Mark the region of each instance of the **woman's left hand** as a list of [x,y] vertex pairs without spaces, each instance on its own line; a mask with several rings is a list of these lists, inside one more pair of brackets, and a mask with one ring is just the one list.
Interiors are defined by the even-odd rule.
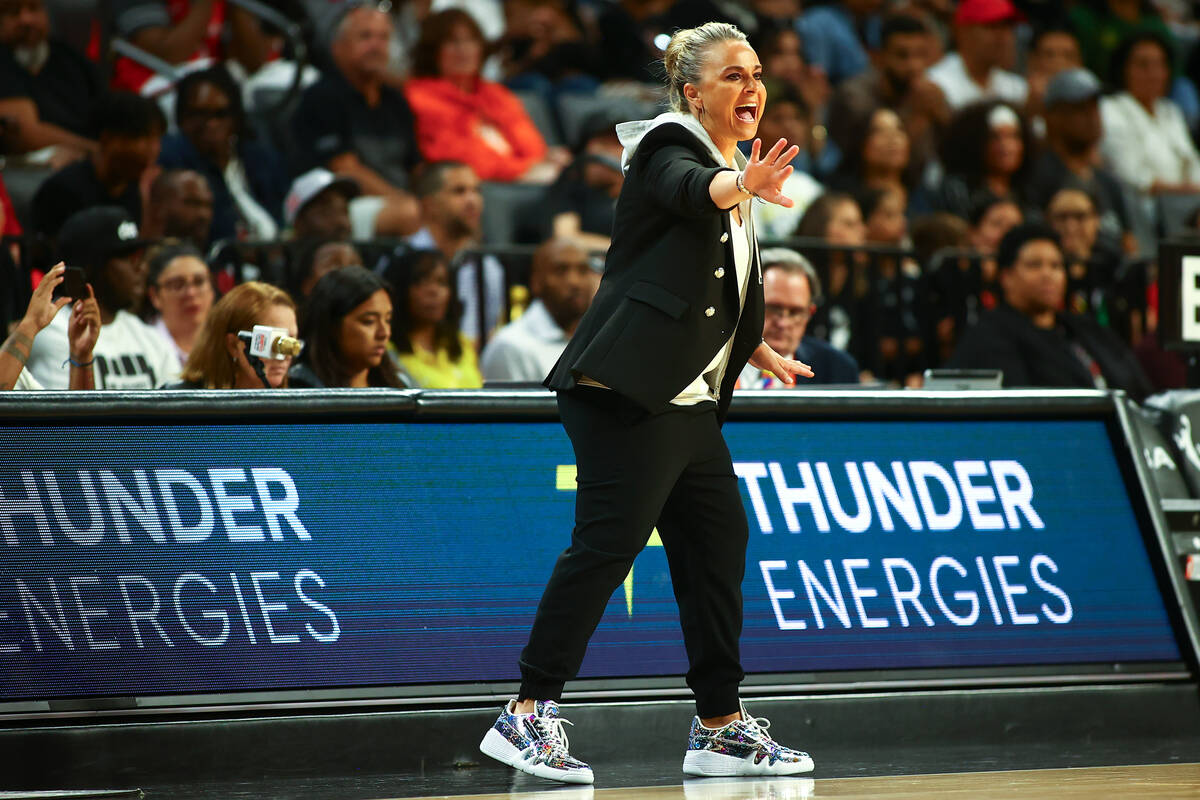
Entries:
[[794,201],[782,194],[783,183],[794,172],[790,162],[799,154],[799,147],[795,145],[787,148],[787,140],[780,138],[764,157],[760,158],[761,140],[756,138],[752,145],[751,153],[746,167],[743,171],[743,183],[746,189],[766,201],[786,207],[794,207]]
[[779,355],[764,340],[750,357],[749,363],[758,369],[771,372],[788,386],[795,386],[794,374],[809,378],[814,377],[814,373],[810,367],[802,362]]

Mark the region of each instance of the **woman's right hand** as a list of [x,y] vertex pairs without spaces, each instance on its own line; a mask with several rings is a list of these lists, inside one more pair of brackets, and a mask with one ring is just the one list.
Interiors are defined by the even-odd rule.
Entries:
[[794,206],[794,201],[782,194],[783,184],[794,170],[790,163],[799,153],[799,147],[794,145],[788,148],[786,139],[780,138],[766,154],[760,158],[761,140],[756,138],[753,143],[750,156],[746,167],[743,171],[743,184],[747,190],[766,201],[789,208]]

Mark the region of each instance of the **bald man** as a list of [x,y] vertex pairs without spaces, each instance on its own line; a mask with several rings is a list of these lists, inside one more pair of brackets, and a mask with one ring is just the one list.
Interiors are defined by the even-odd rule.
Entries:
[[169,169],[159,174],[150,186],[149,201],[144,210],[143,236],[148,239],[175,238],[190,242],[202,251],[209,246],[213,215],[213,195],[206,179],[195,171],[183,169]]
[[599,274],[591,268],[587,252],[577,241],[558,237],[539,246],[533,258],[530,286],[534,301],[520,318],[498,330],[483,350],[480,367],[486,381],[507,381],[540,383],[554,366],[591,301],[599,285]]

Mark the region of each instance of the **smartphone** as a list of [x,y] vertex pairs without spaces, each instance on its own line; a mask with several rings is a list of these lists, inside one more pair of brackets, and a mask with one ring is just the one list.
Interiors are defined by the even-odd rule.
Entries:
[[68,297],[75,300],[88,298],[86,274],[82,268],[74,267],[65,267],[64,279],[54,290],[53,299]]

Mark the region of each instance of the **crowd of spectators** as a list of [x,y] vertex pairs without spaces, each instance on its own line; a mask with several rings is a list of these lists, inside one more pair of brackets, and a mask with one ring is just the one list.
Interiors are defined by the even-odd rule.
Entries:
[[[486,383],[540,383],[596,293],[623,179],[617,123],[661,111],[661,50],[672,30],[720,19],[745,29],[763,64],[769,98],[758,131],[766,144],[783,137],[801,148],[785,187],[793,207],[757,205],[767,316],[763,337],[777,350],[814,365],[819,383],[919,386],[926,367],[1002,368],[1006,386],[1113,386],[1139,397],[1184,381],[1178,359],[1157,346],[1154,255],[1160,237],[1200,234],[1200,70],[1200,14],[1183,4],[1153,0],[843,0],[414,0],[269,3],[299,23],[313,64],[296,63],[297,48],[272,26],[225,0],[118,0],[101,6],[86,44],[54,36],[54,0],[0,0],[0,146],[7,163],[38,177],[10,199],[0,170],[0,265],[30,280],[10,318],[0,359],[0,388],[480,387]],[[307,343],[299,356],[252,362],[241,332],[271,326]],[[51,293],[66,279],[58,262],[84,270],[87,296],[59,299]],[[158,74],[111,45],[117,37],[173,68]],[[747,367],[740,388],[784,388]],[[299,92],[262,91],[293,82]]]

